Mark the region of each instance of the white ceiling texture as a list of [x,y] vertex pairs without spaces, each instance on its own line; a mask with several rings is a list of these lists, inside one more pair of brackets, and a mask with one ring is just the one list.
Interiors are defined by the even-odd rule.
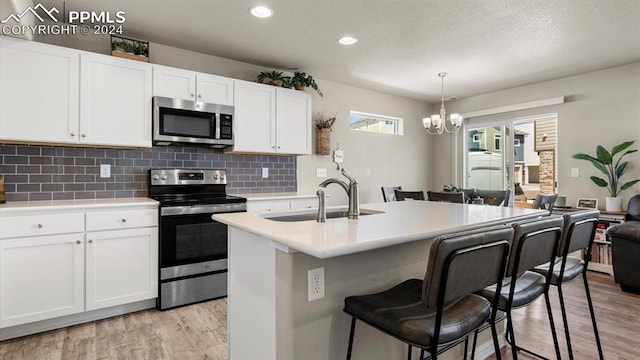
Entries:
[[[445,96],[466,97],[640,61],[640,0],[66,0],[66,10],[126,11],[125,35],[186,49],[264,66],[266,70],[276,69],[283,70],[300,69],[316,77],[432,102],[438,101],[440,96],[439,72],[448,72],[445,82]],[[249,15],[249,8],[258,4],[270,6],[274,13],[271,18],[261,19]],[[349,47],[338,44],[337,38],[349,33],[359,39],[358,43]],[[60,0],[42,0],[43,4],[62,5]]]

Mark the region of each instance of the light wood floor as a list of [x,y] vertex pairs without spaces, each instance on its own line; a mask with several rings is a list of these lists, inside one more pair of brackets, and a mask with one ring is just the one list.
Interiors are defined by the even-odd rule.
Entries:
[[[155,310],[149,310],[16,339],[0,342],[0,360],[48,359],[52,360],[131,359],[174,359],[178,360],[203,359],[228,359],[226,340],[226,298],[162,312]],[[622,292],[611,276],[589,272],[589,280],[606,360],[640,360],[640,296]],[[577,360],[597,359],[596,347],[583,289],[582,283],[579,279],[564,286],[575,358]],[[555,358],[543,299],[539,300],[533,304],[514,312],[516,335],[519,345],[533,349],[549,357]],[[552,287],[551,295],[563,358],[568,358],[557,297],[557,290]],[[509,349],[503,349],[503,359],[511,359]],[[534,359],[521,353],[519,359]]]

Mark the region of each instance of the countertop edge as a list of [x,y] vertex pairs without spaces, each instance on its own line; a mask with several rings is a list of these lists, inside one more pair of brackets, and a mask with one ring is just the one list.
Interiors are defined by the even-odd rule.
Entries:
[[67,210],[99,208],[124,207],[151,206],[159,206],[158,202],[152,199],[144,197],[136,198],[95,199],[69,200],[62,200],[26,201],[5,203],[0,205],[0,214],[19,213],[35,211],[56,210]]

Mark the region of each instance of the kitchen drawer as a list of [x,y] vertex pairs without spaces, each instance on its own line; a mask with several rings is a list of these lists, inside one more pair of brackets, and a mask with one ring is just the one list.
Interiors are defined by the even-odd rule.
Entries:
[[250,201],[247,201],[247,212],[253,213],[257,213],[275,211],[285,211],[290,209],[290,204],[289,200],[254,200]]
[[318,203],[319,203],[317,198],[305,198],[301,199],[292,199],[290,203],[290,210],[303,209],[313,208],[317,209],[318,207]]
[[65,214],[49,214],[37,215],[15,216],[0,216],[0,238],[6,238],[45,235],[84,232],[84,213],[67,213]]
[[156,226],[158,225],[158,209],[136,209],[134,210],[120,210],[104,211],[86,212],[87,222],[86,230],[88,231],[109,230]]

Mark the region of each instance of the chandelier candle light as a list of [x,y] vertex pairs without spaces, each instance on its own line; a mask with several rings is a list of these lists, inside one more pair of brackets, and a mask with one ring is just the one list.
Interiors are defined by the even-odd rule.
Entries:
[[[440,135],[445,131],[448,133],[457,133],[459,130],[463,122],[463,116],[456,114],[451,114],[447,119],[444,103],[444,78],[448,73],[442,72],[437,75],[441,78],[441,104],[440,113],[422,119],[423,125],[429,134],[434,135]],[[447,122],[449,123],[449,127],[447,126]]]

